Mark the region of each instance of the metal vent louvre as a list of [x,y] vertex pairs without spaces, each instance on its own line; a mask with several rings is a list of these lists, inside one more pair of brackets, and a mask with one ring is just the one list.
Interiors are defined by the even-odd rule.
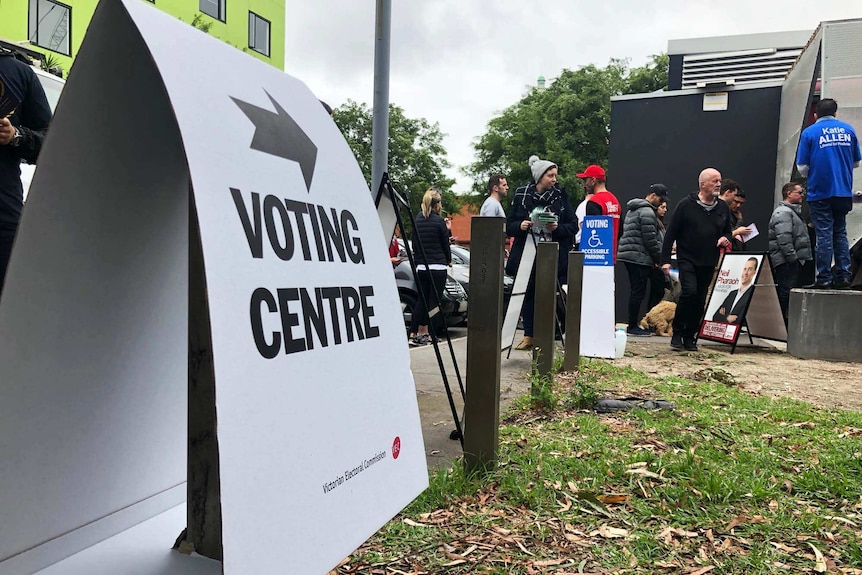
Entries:
[[683,57],[682,89],[695,88],[699,82],[719,82],[732,80],[736,84],[783,79],[801,53],[803,47],[786,49],[766,49],[687,55]]

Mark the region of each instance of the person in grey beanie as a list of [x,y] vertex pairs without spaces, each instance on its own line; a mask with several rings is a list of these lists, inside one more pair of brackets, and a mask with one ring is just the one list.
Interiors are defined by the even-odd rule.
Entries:
[[[514,238],[510,255],[506,265],[506,275],[516,276],[527,241],[536,241],[535,235],[541,235],[559,244],[559,253],[558,278],[566,282],[568,254],[572,247],[574,235],[577,230],[577,221],[567,193],[556,185],[558,168],[554,163],[534,155],[530,157],[529,163],[534,182],[521,186],[515,191],[507,218],[506,227],[507,236]],[[534,262],[526,291],[521,312],[524,328],[524,338],[515,349],[528,350],[532,348],[535,293],[535,264]],[[543,229],[534,229],[530,216],[535,207],[543,208],[557,216],[557,221],[545,225]]]

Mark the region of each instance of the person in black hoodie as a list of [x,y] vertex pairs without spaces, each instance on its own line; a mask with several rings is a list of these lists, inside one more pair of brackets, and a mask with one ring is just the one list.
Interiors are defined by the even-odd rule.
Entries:
[[704,309],[705,300],[720,251],[731,245],[732,225],[730,211],[726,203],[717,199],[721,184],[721,174],[715,168],[707,168],[701,172],[699,179],[699,191],[683,198],[675,208],[663,242],[662,253],[662,270],[669,276],[672,249],[675,242],[681,287],[681,292],[673,324],[673,334],[670,346],[675,350],[697,351],[696,336]]
[[[520,187],[515,192],[506,222],[506,235],[514,238],[511,252],[506,264],[506,274],[513,277],[517,275],[520,262],[527,241],[536,241],[534,234],[544,234],[546,238],[559,244],[558,279],[564,284],[567,280],[568,253],[572,248],[574,236],[578,226],[576,216],[565,191],[556,186],[558,168],[554,163],[531,156],[529,163],[534,182]],[[526,289],[521,312],[524,328],[524,338],[514,349],[528,350],[533,347],[533,329],[535,294],[535,262]],[[557,222],[546,224],[542,230],[532,228],[531,213],[535,207],[544,208],[557,216]]]
[[20,161],[35,163],[51,118],[51,111],[41,84],[30,66],[19,60],[15,53],[0,48],[0,293],[3,286],[6,271],[23,205],[23,188],[20,176]]
[[[451,233],[447,224],[440,215],[442,208],[442,197],[436,189],[430,188],[424,194],[420,211],[416,216],[413,234],[413,245],[417,271],[417,281],[430,310],[439,306],[447,278],[447,269],[451,262],[451,252],[449,240]],[[429,316],[421,296],[413,313],[409,332],[411,345],[425,345],[431,343],[428,327]]]

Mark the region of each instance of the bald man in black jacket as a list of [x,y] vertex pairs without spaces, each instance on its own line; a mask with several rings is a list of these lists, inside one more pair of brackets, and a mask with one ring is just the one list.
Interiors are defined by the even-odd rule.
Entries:
[[721,251],[730,245],[732,232],[731,215],[727,204],[717,199],[721,184],[721,174],[715,168],[707,168],[701,172],[699,179],[699,191],[683,198],[675,208],[665,235],[662,250],[662,268],[666,275],[670,272],[672,248],[676,241],[677,260],[682,290],[673,323],[672,349],[677,350],[697,351],[696,338],[710,282]]

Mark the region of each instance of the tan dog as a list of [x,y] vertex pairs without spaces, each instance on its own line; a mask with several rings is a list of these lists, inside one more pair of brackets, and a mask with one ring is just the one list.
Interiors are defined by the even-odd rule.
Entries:
[[673,332],[672,328],[672,324],[675,314],[677,304],[671,301],[661,301],[648,312],[639,324],[640,328],[654,330],[658,336],[672,336]]

